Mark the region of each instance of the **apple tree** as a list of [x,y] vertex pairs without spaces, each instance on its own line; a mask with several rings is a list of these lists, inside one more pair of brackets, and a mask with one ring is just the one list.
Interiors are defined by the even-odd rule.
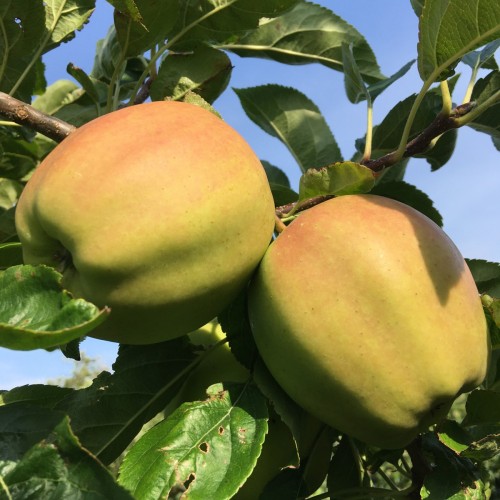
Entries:
[[[84,336],[120,343],[112,371],[103,370],[86,386],[57,383],[23,385],[0,392],[0,499],[54,498],[159,499],[237,499],[500,498],[500,264],[462,255],[441,228],[444,221],[430,197],[406,180],[409,158],[421,158],[436,172],[449,162],[463,126],[489,136],[500,150],[500,75],[494,53],[500,44],[500,4],[495,0],[410,0],[408,7],[418,18],[418,42],[413,59],[390,77],[383,74],[364,35],[333,11],[306,0],[108,0],[115,12],[106,37],[96,42],[94,66],[88,73],[68,60],[69,79],[47,82],[43,59],[92,23],[96,0],[3,0],[0,7],[0,348],[20,351],[49,350],[76,361],[86,359],[79,346]],[[274,83],[230,89],[233,56],[270,59],[276,66],[321,64],[342,79],[349,102],[366,106],[366,133],[355,141],[353,154],[345,158],[319,107],[302,90]],[[297,184],[288,169],[258,157],[217,110],[217,99],[225,92],[235,92],[249,120],[287,147],[296,162]],[[379,123],[373,124],[375,100],[415,65],[422,82],[419,90],[395,104]],[[459,69],[469,81],[464,96],[455,92]],[[481,169],[481,150],[474,169]]]

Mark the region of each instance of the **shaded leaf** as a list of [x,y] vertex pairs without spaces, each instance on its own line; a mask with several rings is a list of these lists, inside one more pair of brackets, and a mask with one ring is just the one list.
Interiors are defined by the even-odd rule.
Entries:
[[18,265],[23,263],[22,251],[21,244],[17,242],[8,243],[0,244],[0,271],[12,266]]
[[363,100],[369,100],[370,96],[354,57],[352,45],[342,44],[342,57],[344,73],[344,84],[347,96],[351,103],[357,103]]
[[273,84],[243,89],[234,89],[239,98],[244,110],[251,120],[268,133],[277,138],[285,145],[296,160],[303,173],[309,168],[321,167],[341,160],[341,153],[328,125],[316,105],[306,96],[296,89]]
[[135,2],[127,1],[126,9],[118,7],[114,14],[114,22],[117,33],[118,40],[123,50],[124,55],[128,57],[142,54],[158,43],[162,42],[166,38],[168,33],[176,23],[179,12],[179,0],[135,0]]
[[489,390],[474,390],[469,394],[466,404],[466,422],[467,426],[482,424],[496,424],[500,423],[500,393]]
[[500,36],[500,6],[497,0],[426,0],[422,12],[419,25],[418,67],[421,78],[425,81],[429,79],[436,81],[444,79],[448,77],[456,64],[463,55],[494,40]]
[[72,102],[81,91],[75,83],[69,80],[59,80],[48,86],[43,95],[37,97],[32,104],[34,108],[47,114],[51,115],[56,113],[63,106]]
[[343,490],[362,487],[362,471],[359,457],[359,453],[355,448],[355,444],[349,437],[344,435],[341,439],[339,444],[336,448],[330,464],[327,483],[329,492],[334,496]]
[[381,80],[368,86],[368,91],[371,97],[372,101],[377,97],[391,85],[398,80],[404,76],[414,64],[415,60],[411,60],[403,66],[395,73],[389,77]]
[[98,325],[104,321],[109,311],[105,310],[99,311],[97,307],[81,299],[73,299],[61,286],[61,280],[62,276],[51,268],[43,266],[24,266],[20,265],[9,268],[0,274],[0,345],[14,350],[31,350],[41,348],[48,348],[64,344],[74,339],[85,335]]
[[476,461],[484,461],[489,460],[500,454],[500,434],[496,434],[494,435],[488,436],[473,443],[465,450],[461,452],[461,456]]
[[71,63],[67,67],[67,72],[74,78],[79,82],[83,89],[92,100],[98,105],[100,99],[99,94],[97,90],[95,82],[85,73],[85,71]]
[[421,15],[424,3],[425,0],[410,0],[411,4],[412,7],[415,13],[418,17]]
[[9,404],[20,403],[24,405],[33,405],[44,408],[49,408],[53,409],[55,405],[70,394],[74,392],[74,389],[59,387],[60,386],[37,384],[27,385],[14,388],[0,395],[0,406]]
[[350,162],[341,162],[317,169],[309,169],[302,175],[299,185],[299,200],[302,201],[316,196],[329,195],[341,195],[367,193],[373,188],[375,181],[373,171],[366,167],[356,163]]
[[174,100],[182,100],[188,92],[198,93],[207,102],[212,103],[226,88],[230,78],[232,67],[230,59],[224,52],[205,46],[200,46],[187,53],[170,53],[163,61],[158,72],[158,76],[154,80],[150,90],[152,100],[163,100],[167,98]]
[[72,432],[67,418],[63,418],[46,438],[27,451],[19,462],[6,473],[3,478],[3,483],[8,489],[11,498],[27,498],[35,496],[39,498],[79,498],[87,495],[92,491],[94,498],[121,500],[132,500],[132,496],[115,482],[110,472],[90,454],[87,450],[83,449],[75,436]]
[[0,45],[0,90],[9,94],[17,85],[17,89],[13,96],[25,102],[30,102],[36,86],[36,72],[35,63],[39,58],[36,53],[37,49],[43,44],[46,33],[44,4],[42,0],[7,0],[0,3]]
[[156,499],[165,498],[179,487],[186,487],[185,496],[194,499],[204,499],[208,490],[213,498],[231,498],[251,473],[260,454],[267,430],[267,408],[265,399],[255,386],[240,384],[215,384],[208,389],[208,400],[183,404],[166,419],[147,432],[129,451],[120,469],[119,482],[129,490],[138,499]]
[[185,337],[152,345],[136,346],[121,345],[112,373],[104,371],[99,374],[90,387],[76,391],[56,405],[57,409],[65,412],[70,416],[73,428],[82,444],[106,464],[116,459],[136,436],[144,424],[149,421],[171,401],[189,374],[196,356]]
[[462,57],[462,62],[474,69],[480,68],[498,70],[498,66],[493,56],[496,51],[500,46],[500,38],[486,45],[482,50],[469,52],[469,53]]
[[452,129],[439,137],[434,145],[422,154],[414,155],[415,158],[424,158],[430,165],[432,171],[436,171],[447,163],[451,158],[455,149],[458,133],[457,129]]
[[[500,139],[500,102],[497,102],[488,108],[481,114],[466,124],[477,131],[485,133],[496,139]],[[472,100],[479,104],[483,103],[486,100],[499,92],[500,86],[500,71],[492,71],[485,77],[477,81],[472,94]]]
[[500,264],[478,259],[466,259],[467,263],[480,293],[487,294],[493,297],[500,298]]
[[287,175],[279,168],[273,165],[266,161],[262,161],[262,164],[266,173],[269,182],[276,185],[280,185],[286,187],[290,187],[290,182]]
[[422,499],[436,500],[449,499],[458,499],[463,498],[480,500],[486,497],[487,488],[481,479],[479,471],[470,460],[460,457],[453,451],[439,441],[436,435],[432,433],[428,433],[423,436],[422,442],[424,452],[428,458],[435,466],[429,474],[425,476],[424,483],[421,492]]
[[256,29],[236,40],[220,45],[220,47],[234,52],[243,57],[258,57],[270,59],[287,64],[299,64],[318,63],[339,71],[343,71],[342,44],[352,44],[354,58],[365,81],[373,83],[383,78],[374,54],[364,37],[352,26],[328,9],[310,2],[298,2],[294,8],[275,19],[266,20]]
[[435,208],[431,199],[423,192],[414,186],[403,181],[398,182],[394,181],[392,182],[380,183],[375,186],[371,192],[371,194],[375,194],[391,198],[406,204],[414,208],[428,217],[435,222],[438,226],[442,227],[443,223],[442,218],[438,211]]

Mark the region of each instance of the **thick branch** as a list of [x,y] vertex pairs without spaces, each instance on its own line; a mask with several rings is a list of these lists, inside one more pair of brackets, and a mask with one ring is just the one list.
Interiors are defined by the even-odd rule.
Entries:
[[0,92],[0,115],[4,117],[8,120],[21,125],[26,126],[58,142],[60,142],[76,129],[73,125],[39,111],[27,104],[12,97],[5,93]]
[[[434,139],[448,131],[460,127],[456,119],[466,114],[476,105],[472,102],[461,105],[454,109],[449,116],[438,115],[432,123],[415,138],[407,144],[403,158],[414,156],[425,152],[429,147]],[[402,159],[398,155],[396,150],[379,158],[362,162],[367,167],[376,172],[378,172],[396,163]]]

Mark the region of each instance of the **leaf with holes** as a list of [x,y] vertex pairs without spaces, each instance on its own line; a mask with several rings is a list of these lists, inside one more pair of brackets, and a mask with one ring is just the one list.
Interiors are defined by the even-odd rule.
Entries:
[[303,201],[316,196],[331,195],[341,196],[339,195],[367,193],[374,187],[375,178],[372,170],[362,165],[348,161],[333,164],[319,169],[310,169],[300,178],[299,193],[299,201]]
[[267,429],[268,412],[265,399],[255,386],[244,384],[215,384],[208,389],[208,400],[183,404],[166,419],[147,432],[129,451],[120,469],[119,483],[128,489],[139,500],[167,498],[172,493],[184,491],[184,496],[193,500],[205,500],[209,491],[211,498],[230,499],[251,473],[260,454]]

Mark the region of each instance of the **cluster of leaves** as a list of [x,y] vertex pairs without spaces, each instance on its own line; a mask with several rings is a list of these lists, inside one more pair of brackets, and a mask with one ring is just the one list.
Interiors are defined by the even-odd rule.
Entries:
[[[296,193],[282,169],[263,161],[283,224],[323,197],[370,192],[397,199],[415,207],[441,225],[441,217],[426,195],[403,180],[409,155],[423,157],[435,171],[449,160],[457,140],[456,128],[466,125],[489,135],[500,150],[500,76],[494,56],[500,34],[500,8],[496,0],[431,0],[410,2],[419,20],[418,70],[423,82],[421,90],[398,103],[376,127],[370,122],[375,99],[409,70],[412,60],[390,77],[383,76],[368,42],[355,28],[326,8],[304,0],[107,0],[115,7],[114,21],[105,38],[97,43],[94,67],[89,74],[70,63],[66,71],[77,81],[63,80],[47,85],[41,56],[68,40],[90,20],[96,0],[6,0],[0,7],[0,90],[29,104],[43,112],[79,126],[102,114],[147,100],[186,100],[208,107],[226,90],[233,70],[229,55],[266,58],[285,64],[319,64],[343,73],[347,96],[352,103],[366,102],[367,134],[356,141],[354,155],[346,160],[318,107],[299,90],[274,84],[234,90],[250,120],[286,145],[303,173]],[[324,426],[314,434],[312,451],[301,454],[301,436],[307,431],[306,414],[286,396],[260,361],[246,320],[245,297],[240,297],[219,318],[236,358],[252,372],[247,383],[222,382],[210,388],[205,401],[187,402],[176,408],[176,396],[188,377],[212,350],[200,355],[186,338],[149,346],[121,346],[112,372],[101,372],[88,387],[78,389],[45,385],[23,386],[0,394],[0,499],[55,496],[69,498],[91,491],[105,498],[160,498],[182,496],[192,498],[231,498],[252,473],[266,440],[271,410],[284,421],[299,452],[266,487],[260,498],[303,498],[318,491],[317,498],[395,498],[412,493],[427,498],[483,498],[494,488],[487,468],[498,452],[500,437],[499,393],[500,311],[500,266],[482,261],[468,261],[484,301],[494,348],[491,369],[483,388],[470,394],[462,421],[450,420],[423,436],[406,451],[389,452],[372,449]],[[60,288],[60,278],[55,271],[23,265],[13,219],[15,204],[30,173],[56,144],[24,126],[0,122],[0,270],[0,326],[0,345],[12,349],[53,349],[59,346],[66,356],[78,357],[78,339],[90,332],[108,314],[81,300],[74,300]],[[470,66],[471,81],[460,107],[451,103],[458,62]],[[163,412],[158,424],[131,445],[144,425]],[[398,473],[397,482],[386,472],[391,464]],[[486,75],[477,81],[478,69],[488,70]]]

